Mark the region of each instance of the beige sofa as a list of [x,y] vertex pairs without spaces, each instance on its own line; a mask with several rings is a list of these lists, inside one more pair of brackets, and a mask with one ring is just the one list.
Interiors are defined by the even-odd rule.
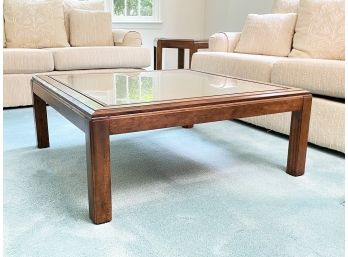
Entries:
[[[3,84],[3,107],[15,107],[32,105],[31,84],[31,79],[34,74],[41,73],[50,74],[92,72],[109,72],[121,68],[140,69],[145,68],[151,65],[150,49],[141,47],[141,36],[138,32],[122,30],[112,30],[114,46],[96,46],[49,48],[40,49],[28,48],[6,48],[6,40],[4,41],[3,58],[3,69],[4,73]],[[99,10],[104,8],[99,5]]]
[[[213,34],[209,40],[209,51],[196,53],[193,57],[192,64],[192,69],[200,71],[222,74],[254,80],[302,88],[310,91],[313,95],[313,100],[309,139],[311,143],[342,152],[344,152],[344,127],[345,119],[344,115],[345,101],[345,60],[337,60],[302,58],[270,56],[238,53],[234,52],[237,44],[240,38],[241,33],[226,32]],[[247,122],[285,134],[289,134],[290,113],[264,116],[245,119]],[[297,12],[298,1],[294,0],[277,0],[273,12]],[[324,21],[326,17],[321,17]]]

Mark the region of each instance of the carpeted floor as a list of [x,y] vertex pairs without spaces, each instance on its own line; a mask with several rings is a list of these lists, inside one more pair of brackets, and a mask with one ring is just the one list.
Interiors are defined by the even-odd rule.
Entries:
[[314,147],[309,148],[306,175],[298,178],[291,177],[284,172],[287,154],[287,138],[239,123],[229,121],[198,125],[190,130],[176,128],[114,136],[111,140],[113,210],[113,222],[97,226],[92,224],[88,217],[87,191],[84,134],[53,110],[49,108],[49,123],[51,148],[42,150],[36,149],[35,132],[31,108],[4,111],[4,227],[5,256],[12,257],[146,257],[204,257],[218,256],[249,257],[340,257],[344,255],[344,155]]

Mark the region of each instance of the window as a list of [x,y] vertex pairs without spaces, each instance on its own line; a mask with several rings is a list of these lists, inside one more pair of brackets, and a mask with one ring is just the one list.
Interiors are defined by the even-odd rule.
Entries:
[[113,20],[117,22],[159,22],[159,0],[108,0],[111,1],[111,8],[113,16]]

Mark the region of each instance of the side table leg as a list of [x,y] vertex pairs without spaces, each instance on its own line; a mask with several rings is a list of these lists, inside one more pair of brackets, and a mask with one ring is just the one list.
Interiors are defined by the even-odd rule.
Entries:
[[157,45],[155,52],[155,57],[156,63],[154,67],[155,67],[155,70],[162,70],[162,47],[161,45]]
[[111,179],[110,168],[110,154],[109,131],[108,121],[102,120],[98,121],[89,121],[89,128],[86,133],[86,154],[87,164],[88,186],[89,212],[91,220],[96,224],[102,224],[111,221],[112,217]]
[[178,69],[184,69],[185,61],[185,49],[178,49]]
[[47,117],[47,111],[46,102],[44,101],[34,93],[33,94],[33,102],[34,116],[36,128],[37,143],[37,147],[40,148],[48,148],[49,146],[49,135]]
[[288,154],[287,173],[293,176],[300,176],[304,174],[305,170],[306,156],[308,140],[308,135],[310,119],[312,96],[305,96],[303,99],[303,106],[301,111],[297,111],[292,113],[290,132]]
[[156,59],[157,52],[157,48],[158,47],[154,46],[154,70],[158,69],[157,68],[157,59],[156,61],[157,57]]

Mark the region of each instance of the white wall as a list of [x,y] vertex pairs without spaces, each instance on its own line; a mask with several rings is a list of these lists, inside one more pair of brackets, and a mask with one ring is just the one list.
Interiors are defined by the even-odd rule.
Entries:
[[[243,24],[248,13],[270,13],[273,0],[160,0],[161,8],[161,14],[162,24],[114,24],[113,28],[128,28],[137,30],[142,34],[144,47],[151,48],[152,58],[153,63],[153,40],[157,37],[182,38],[192,38],[199,39],[206,38],[215,32],[224,31],[241,31]],[[171,49],[164,50],[164,68],[169,69],[176,68],[177,62],[177,50]]]
[[233,32],[236,31],[241,31],[245,20],[248,14],[254,13],[255,14],[261,14],[270,13],[272,8],[273,0],[205,0],[206,2],[205,32],[205,36],[207,37],[216,32],[227,31]]
[[[204,26],[205,22],[205,0],[160,0],[162,24],[147,24],[143,25],[131,24],[114,24],[113,28],[130,28],[135,29],[141,33],[143,37],[143,46],[153,49],[153,41],[157,37],[182,38],[203,38],[205,30]],[[176,50],[172,49],[164,50],[164,68],[175,68],[177,64]],[[153,56],[153,50],[152,51]]]

